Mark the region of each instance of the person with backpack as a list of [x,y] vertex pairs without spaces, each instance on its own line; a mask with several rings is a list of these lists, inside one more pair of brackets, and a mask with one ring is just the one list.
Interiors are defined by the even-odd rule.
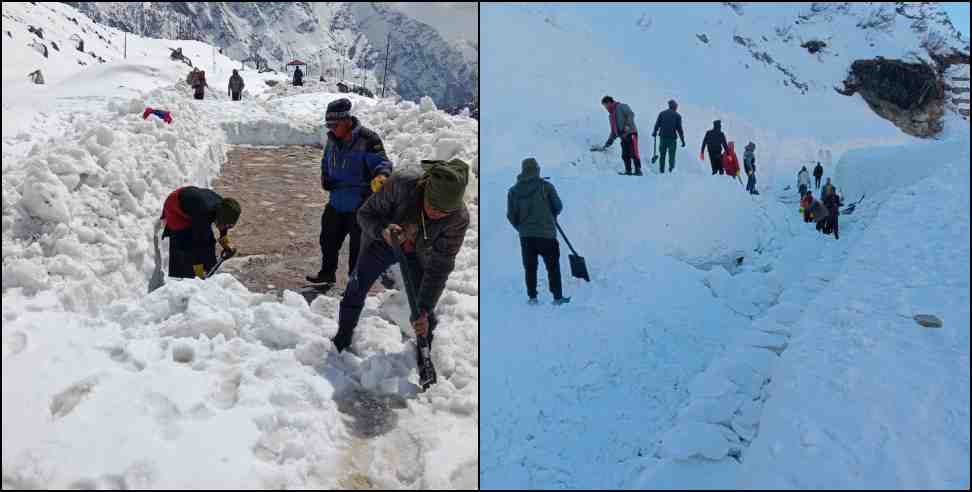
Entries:
[[[240,205],[235,199],[221,196],[212,190],[189,186],[177,189],[168,195],[164,203],[161,218],[164,224],[162,238],[170,237],[169,269],[168,276],[178,278],[205,278],[206,274],[217,262],[214,246],[218,243],[222,246],[224,255],[236,253],[229,241],[228,232],[237,222],[241,213]],[[215,224],[220,234],[218,242],[211,227]]]
[[756,178],[755,174],[756,170],[755,159],[755,154],[754,154],[756,146],[753,142],[749,142],[745,147],[743,163],[745,172],[748,175],[746,189],[750,194],[755,195],[759,194],[756,188]]
[[537,284],[538,256],[542,257],[547,271],[549,289],[554,298],[554,304],[559,305],[569,302],[571,298],[563,296],[560,267],[560,252],[556,229],[556,218],[563,209],[562,203],[553,184],[541,178],[539,165],[534,158],[525,158],[521,164],[521,173],[517,178],[517,183],[508,190],[507,211],[507,218],[519,235],[529,304],[537,304]]
[[393,247],[400,247],[417,291],[415,300],[419,313],[411,324],[417,336],[428,336],[430,349],[437,323],[435,309],[455,264],[455,260],[463,245],[470,220],[464,197],[469,175],[469,164],[459,159],[447,161],[421,160],[422,174],[410,168],[394,172],[382,188],[367,199],[356,214],[365,240],[359,258],[340,303],[337,335],[332,340],[339,353],[351,345],[354,332],[370,288],[382,273],[398,261]]
[[237,69],[234,69],[232,74],[229,80],[228,89],[229,92],[233,101],[239,101],[241,97],[241,93],[244,87],[244,82],[242,78],[239,74]]
[[812,192],[808,192],[803,195],[800,200],[800,213],[803,214],[804,222],[808,224],[811,220],[810,209],[813,204],[814,200]]
[[809,208],[809,213],[810,219],[816,223],[816,230],[823,232],[823,228],[829,216],[829,211],[822,201],[813,198],[809,191],[807,195],[811,197],[812,202]]
[[628,105],[615,100],[610,96],[604,96],[601,101],[603,107],[609,114],[609,121],[611,133],[605,144],[601,147],[591,150],[605,150],[612,145],[616,138],[621,138],[622,157],[625,167],[624,175],[632,175],[632,161],[634,165],[634,175],[640,176],[642,175],[638,137],[638,131],[634,121],[635,115]]
[[809,192],[809,186],[810,182],[809,175],[805,165],[801,169],[798,173],[798,187],[801,198],[802,197]]
[[208,85],[205,78],[205,72],[195,68],[194,69],[190,76],[191,81],[190,85],[194,90],[194,97],[196,100],[200,100],[204,99],[204,90]]
[[652,136],[656,139],[660,133],[661,139],[661,149],[659,165],[659,172],[663,174],[665,167],[665,160],[666,154],[669,155],[669,172],[672,173],[675,163],[676,141],[676,136],[681,139],[681,144],[684,149],[685,143],[681,116],[677,111],[678,104],[674,99],[668,102],[668,109],[663,111],[658,115]]
[[704,160],[704,153],[707,148],[710,156],[710,162],[712,169],[712,175],[719,174],[724,174],[723,162],[722,158],[723,150],[728,151],[729,149],[725,135],[721,129],[721,121],[716,119],[713,123],[713,128],[707,131],[702,142],[702,149],[700,152],[700,160]]
[[819,161],[818,162],[814,169],[813,174],[815,181],[815,187],[818,191],[820,188],[820,182],[824,172],[822,167]]
[[835,193],[835,188],[831,182],[831,178],[828,177],[824,186],[821,194],[822,198],[826,198],[830,194]]
[[828,212],[828,217],[822,231],[826,234],[833,232],[835,239],[839,240],[839,208],[842,201],[840,197],[836,192],[835,188],[831,185],[828,178],[827,186],[831,187],[828,193],[826,185],[823,197],[823,203]]
[[296,86],[302,86],[302,83],[303,73],[298,65],[296,67],[293,78],[293,85]]
[[353,103],[345,97],[328,103],[325,118],[327,131],[327,140],[321,160],[321,186],[329,195],[329,200],[322,214],[319,242],[322,256],[322,266],[317,275],[304,277],[312,284],[335,284],[339,252],[347,236],[350,243],[348,272],[354,271],[360,248],[361,231],[357,218],[358,210],[368,197],[379,190],[392,171],[393,165],[386,155],[382,141],[375,132],[362,126],[357,118],[349,114]]

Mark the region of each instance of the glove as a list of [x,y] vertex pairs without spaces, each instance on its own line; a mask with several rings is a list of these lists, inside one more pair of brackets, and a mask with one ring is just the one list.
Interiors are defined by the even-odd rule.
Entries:
[[231,244],[228,235],[223,235],[218,241],[219,243],[223,249],[224,250],[232,250]]
[[379,176],[375,176],[371,182],[371,189],[374,194],[380,191],[384,183],[387,178],[388,177],[382,174],[377,175]]
[[193,270],[197,278],[201,278],[199,279],[205,278],[205,272],[204,268],[202,264],[197,264],[193,265]]
[[704,151],[700,152],[700,160],[703,161],[704,161]]
[[686,145],[684,141],[681,142],[681,147],[683,147],[683,149]]

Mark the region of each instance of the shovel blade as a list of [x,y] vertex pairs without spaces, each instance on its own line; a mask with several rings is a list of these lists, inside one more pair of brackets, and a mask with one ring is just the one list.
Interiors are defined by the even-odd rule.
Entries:
[[586,266],[586,262],[584,258],[578,255],[570,254],[569,259],[572,277],[581,278],[589,282],[590,280],[588,271]]

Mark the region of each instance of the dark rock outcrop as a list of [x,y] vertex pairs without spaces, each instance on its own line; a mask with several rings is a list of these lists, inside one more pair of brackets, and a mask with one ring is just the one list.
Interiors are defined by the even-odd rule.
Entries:
[[942,131],[945,102],[945,92],[943,79],[940,72],[930,65],[921,63],[909,63],[898,60],[879,58],[871,60],[857,60],[852,64],[848,78],[844,82],[844,88],[836,90],[845,96],[859,93],[875,113],[893,123],[904,132],[917,137],[928,138],[938,135]]

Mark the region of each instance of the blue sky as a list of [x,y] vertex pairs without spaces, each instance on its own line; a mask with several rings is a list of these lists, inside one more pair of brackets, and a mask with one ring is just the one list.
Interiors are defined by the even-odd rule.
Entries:
[[955,26],[965,37],[969,37],[970,15],[970,10],[969,3],[965,2],[943,2],[942,5],[945,10],[948,14],[952,22]]

